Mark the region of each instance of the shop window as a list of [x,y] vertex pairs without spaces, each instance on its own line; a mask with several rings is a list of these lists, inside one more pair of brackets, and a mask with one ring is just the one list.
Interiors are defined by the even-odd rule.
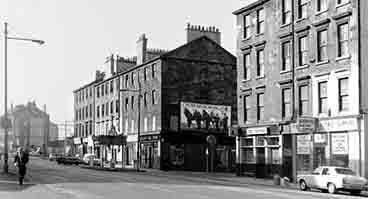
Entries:
[[266,144],[271,145],[279,145],[279,138],[277,137],[269,137],[267,141],[268,143]]
[[256,139],[256,146],[264,146],[265,144],[265,137],[261,136],[257,136]]
[[252,148],[243,148],[243,153],[242,160],[247,163],[254,163],[255,161],[254,153],[254,149]]
[[246,138],[242,139],[242,141],[241,146],[245,146],[250,147],[248,146],[253,146],[253,138]]
[[274,164],[280,164],[281,162],[281,158],[279,152],[279,148],[270,148],[270,155],[271,163]]

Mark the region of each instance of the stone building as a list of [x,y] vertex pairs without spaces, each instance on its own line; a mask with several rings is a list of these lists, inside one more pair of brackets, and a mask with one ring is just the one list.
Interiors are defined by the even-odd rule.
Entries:
[[[136,56],[132,58],[125,58],[117,56],[108,57],[107,66],[108,70],[99,79],[88,85],[94,85],[94,125],[93,136],[117,134],[126,136],[126,145],[105,147],[94,144],[94,152],[101,158],[107,161],[115,161],[124,165],[133,166],[137,160],[138,139],[140,143],[140,163],[142,167],[162,169],[175,169],[204,170],[208,169],[207,163],[209,159],[206,155],[207,144],[206,137],[215,133],[216,140],[219,147],[214,151],[210,151],[213,158],[212,162],[217,162],[219,170],[230,170],[235,162],[235,138],[228,135],[232,124],[236,121],[236,79],[236,58],[220,46],[220,31],[214,27],[193,26],[188,24],[186,31],[187,35],[187,43],[173,50],[169,51],[148,48],[147,39],[144,34],[138,39]],[[180,116],[181,106],[183,102],[207,105],[218,106],[228,110],[229,124],[225,123],[229,131],[215,132],[200,130],[184,130],[180,128]],[[75,117],[79,116],[77,109]],[[141,136],[138,138],[138,128]],[[215,161],[215,153],[218,154]]]
[[364,56],[367,52],[367,16],[368,2],[357,0],[327,0],[305,1],[279,0],[260,0],[233,12],[237,20],[238,33],[237,37],[238,101],[238,120],[239,126],[237,146],[239,173],[252,173],[267,177],[277,173],[295,179],[296,175],[309,172],[321,165],[336,165],[350,167],[362,176],[367,176],[367,137],[365,133],[368,88],[365,83],[368,72],[366,68],[367,60]]

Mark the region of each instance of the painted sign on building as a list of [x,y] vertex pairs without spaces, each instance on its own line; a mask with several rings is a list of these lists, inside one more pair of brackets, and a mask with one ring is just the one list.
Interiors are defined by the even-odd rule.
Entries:
[[348,154],[348,134],[346,133],[333,133],[335,134],[331,134],[332,152],[332,154],[339,155],[344,155]]
[[180,111],[180,125],[181,129],[194,129],[210,131],[214,132],[218,132],[229,133],[231,125],[231,107],[229,106],[218,105],[202,104],[185,102],[181,102]]
[[315,130],[316,123],[316,119],[311,117],[299,117],[297,121],[297,128],[299,132],[306,133],[314,132]]
[[247,136],[258,135],[263,135],[267,134],[267,127],[256,127],[254,128],[247,128],[246,132],[247,134]]
[[311,154],[311,135],[298,135],[297,138],[297,154]]
[[357,118],[345,118],[341,119],[325,120],[320,120],[318,128],[318,131],[322,132],[324,131],[328,132],[329,131],[344,131],[357,130],[358,128],[358,123]]

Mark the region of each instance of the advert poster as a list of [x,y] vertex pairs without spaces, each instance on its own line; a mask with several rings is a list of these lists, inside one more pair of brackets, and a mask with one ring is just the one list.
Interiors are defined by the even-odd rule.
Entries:
[[297,154],[311,154],[311,136],[309,135],[298,135],[297,138]]
[[338,133],[336,134],[332,134],[331,137],[332,149],[332,153],[336,155],[344,155],[348,154],[348,135],[345,133]]
[[202,104],[185,102],[181,102],[180,119],[180,125],[181,129],[194,129],[215,132],[219,132],[230,133],[231,121],[231,107],[229,106],[218,105]]

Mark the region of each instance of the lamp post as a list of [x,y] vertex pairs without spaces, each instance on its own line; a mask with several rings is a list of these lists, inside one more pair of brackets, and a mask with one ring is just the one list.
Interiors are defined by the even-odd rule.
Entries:
[[10,128],[10,122],[8,118],[7,103],[7,40],[15,40],[28,41],[40,44],[41,45],[45,43],[43,40],[32,39],[26,38],[12,37],[8,37],[8,32],[7,27],[8,29],[8,24],[6,21],[4,24],[4,87],[5,85],[4,92],[4,119],[3,123],[4,133],[4,164],[3,169],[5,173],[8,173],[8,128]]
[[[137,132],[138,136],[137,134],[137,171],[141,170],[140,169],[140,124],[141,104],[141,95],[142,97],[141,90],[141,84],[139,80],[138,82],[138,89],[121,89],[118,91],[122,92],[127,91],[134,92],[138,92],[138,117],[137,121],[138,125]],[[121,115],[120,117],[122,117]]]

